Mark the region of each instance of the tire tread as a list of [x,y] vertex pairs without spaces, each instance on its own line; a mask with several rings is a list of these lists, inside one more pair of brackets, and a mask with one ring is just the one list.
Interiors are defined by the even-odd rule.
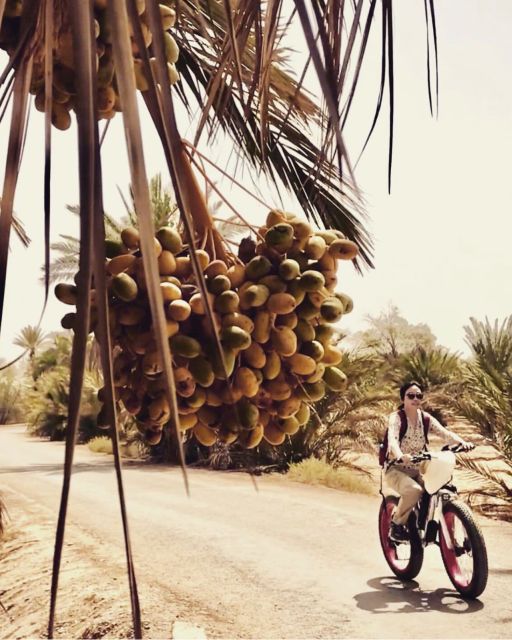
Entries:
[[443,509],[443,513],[451,509],[463,523],[470,538],[473,554],[473,578],[467,588],[462,588],[457,585],[449,573],[444,555],[441,553],[444,566],[451,581],[455,588],[465,597],[471,599],[476,599],[485,589],[488,577],[488,562],[487,551],[485,541],[480,527],[476,521],[470,508],[463,502],[459,500],[453,500],[446,503]]
[[396,567],[389,561],[385,551],[385,548],[381,533],[381,526],[380,522],[385,505],[390,502],[396,505],[399,500],[393,496],[388,496],[382,501],[379,513],[379,538],[384,557],[392,572],[401,580],[413,580],[418,574],[422,568],[424,553],[423,547],[417,533],[414,520],[414,516],[412,513],[409,520],[409,528],[413,533],[413,538],[411,541],[411,557],[407,566],[402,570]]

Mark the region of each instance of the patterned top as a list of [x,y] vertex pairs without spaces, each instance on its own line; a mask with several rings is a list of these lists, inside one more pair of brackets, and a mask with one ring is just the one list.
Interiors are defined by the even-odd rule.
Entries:
[[[420,411],[418,408],[417,413],[416,421],[407,418],[407,430],[400,444],[399,439],[401,422],[398,410],[391,414],[388,421],[388,452],[391,459],[401,458],[403,454],[416,455],[425,449],[426,443],[423,424]],[[441,425],[439,421],[427,412],[423,412],[425,415],[430,417],[429,437],[433,433],[438,436],[445,442],[449,444],[460,443],[464,441],[458,436]],[[417,471],[419,463],[399,463],[392,467],[402,470]]]

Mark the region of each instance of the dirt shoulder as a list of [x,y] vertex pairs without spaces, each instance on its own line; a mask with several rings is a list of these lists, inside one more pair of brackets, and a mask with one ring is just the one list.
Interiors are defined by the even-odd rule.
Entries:
[[[39,506],[10,491],[5,491],[4,496],[9,506],[9,520],[6,534],[0,546],[0,573],[1,579],[0,602],[0,638],[46,638],[50,596],[51,575],[56,519],[50,514],[44,514]],[[55,628],[55,638],[74,638],[131,637],[131,620],[125,605],[128,599],[125,573],[119,569],[90,561],[91,539],[77,540],[75,530],[65,545],[65,555],[61,571],[58,601],[58,621]],[[101,583],[101,591],[96,587]]]
[[[113,639],[134,638],[127,578],[121,542],[115,553],[101,550],[101,542],[76,526],[68,525],[59,582],[54,638],[79,639]],[[55,540],[56,516],[16,492],[3,490],[4,495],[9,504],[9,520],[4,538],[0,542],[0,638],[19,640],[47,637],[53,555]],[[174,640],[199,640],[205,637],[204,627],[192,620],[193,608],[186,599],[180,601],[178,595],[174,595],[174,606],[169,606],[167,594],[159,586],[142,579],[139,583],[139,593],[141,597],[143,637],[148,638],[168,638]]]

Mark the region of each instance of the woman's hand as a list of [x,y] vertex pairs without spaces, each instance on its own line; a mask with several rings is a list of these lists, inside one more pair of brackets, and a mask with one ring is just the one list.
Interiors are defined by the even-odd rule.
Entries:
[[475,447],[476,446],[472,443],[465,441],[461,441],[459,444],[459,445],[464,452],[467,452],[473,450]]
[[409,454],[402,454],[397,460],[398,463],[410,464],[412,460],[412,456]]

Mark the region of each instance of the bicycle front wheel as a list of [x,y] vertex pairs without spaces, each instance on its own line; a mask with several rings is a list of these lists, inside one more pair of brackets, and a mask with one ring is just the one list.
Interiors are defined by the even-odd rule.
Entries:
[[470,599],[478,598],[486,587],[488,576],[488,562],[486,546],[482,533],[468,506],[460,501],[450,501],[443,506],[443,515],[445,526],[441,526],[439,535],[441,554],[446,571],[455,589],[464,597]]

